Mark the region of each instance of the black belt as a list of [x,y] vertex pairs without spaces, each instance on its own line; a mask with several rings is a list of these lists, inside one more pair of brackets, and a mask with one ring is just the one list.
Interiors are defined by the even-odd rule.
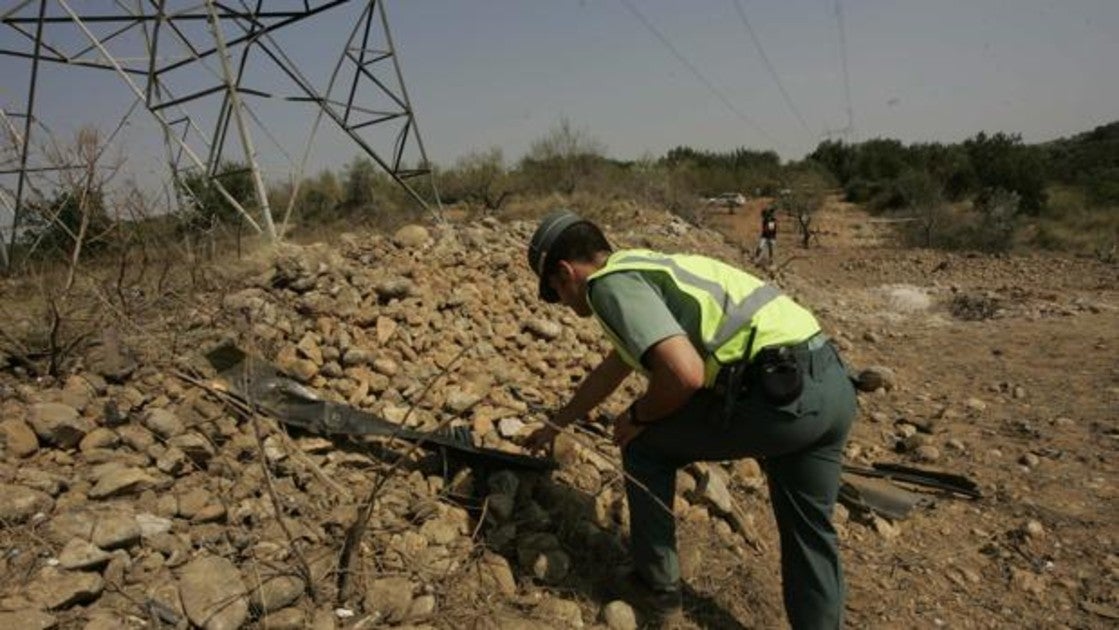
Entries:
[[[830,340],[824,333],[818,332],[804,341],[787,345],[778,345],[762,347],[755,356],[755,361],[765,353],[770,352],[789,352],[798,357],[805,356],[826,346]],[[746,384],[750,381],[751,371],[748,359],[736,363],[728,364],[721,367],[711,388],[716,393],[725,394],[735,376],[735,370],[746,370],[738,376],[739,384]]]

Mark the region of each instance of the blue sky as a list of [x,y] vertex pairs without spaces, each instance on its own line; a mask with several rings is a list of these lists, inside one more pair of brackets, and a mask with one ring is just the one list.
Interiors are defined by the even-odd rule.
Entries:
[[[745,12],[794,103],[810,127],[807,133],[786,105],[745,30],[732,0],[631,1],[728,100],[765,130],[766,135],[742,121],[617,0],[442,2],[415,1],[390,5],[402,61],[422,126],[437,159],[452,157],[471,147],[500,146],[515,157],[562,115],[591,132],[618,158],[660,153],[678,144],[717,149],[741,146],[776,148],[785,158],[799,158],[814,147],[825,130],[841,128],[847,123],[834,0],[740,0]],[[981,130],[1021,132],[1027,140],[1046,140],[1119,119],[1119,1],[848,0],[842,2],[856,139],[887,135],[905,140],[959,140]]]
[[[430,157],[444,166],[470,151],[499,146],[513,162],[563,116],[601,142],[613,158],[659,155],[677,145],[716,150],[737,148],[776,149],[785,159],[800,159],[830,131],[844,127],[847,119],[834,0],[738,0],[808,129],[800,124],[762,62],[731,0],[474,0],[396,0],[387,5],[399,59]],[[981,130],[1019,132],[1029,141],[1049,140],[1119,119],[1119,0],[846,0],[842,1],[855,140],[891,136],[907,141],[958,141]],[[85,123],[110,131],[131,102],[128,93],[112,74],[53,65],[44,66],[38,113],[62,137]],[[360,1],[280,37],[286,49],[321,86],[344,41]],[[140,180],[159,171],[159,138],[152,123],[136,119],[121,135],[118,149]],[[305,106],[264,102],[258,110],[272,133],[297,157],[314,114]],[[28,70],[24,60],[0,59],[0,103],[10,111],[22,111]],[[312,169],[341,166],[358,152],[343,137],[329,131],[322,132],[311,161]],[[284,169],[279,151],[258,130],[255,141],[274,177]],[[626,7],[629,1],[704,78],[695,74]],[[267,89],[283,87],[261,58],[257,86]],[[0,47],[16,46],[16,36],[3,28]],[[71,2],[87,9],[112,2]]]

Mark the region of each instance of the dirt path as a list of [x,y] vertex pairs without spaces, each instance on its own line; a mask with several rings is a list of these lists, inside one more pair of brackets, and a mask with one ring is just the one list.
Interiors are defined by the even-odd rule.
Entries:
[[[985,497],[977,501],[938,498],[933,506],[889,528],[849,521],[842,526],[850,592],[848,608],[850,627],[1113,627],[1119,619],[1119,516],[1116,455],[1119,421],[1119,289],[1116,268],[1089,260],[1047,255],[996,257],[891,248],[890,228],[849,205],[832,202],[818,219],[820,246],[806,251],[796,246],[795,223],[781,216],[777,266],[791,272],[787,288],[815,308],[855,365],[883,364],[898,373],[894,391],[862,397],[862,412],[847,455],[851,462],[896,461],[967,474],[979,482]],[[729,239],[753,251],[761,203],[742,212],[709,218]],[[917,427],[924,429],[904,447],[898,444]],[[917,456],[915,444],[929,446]]]

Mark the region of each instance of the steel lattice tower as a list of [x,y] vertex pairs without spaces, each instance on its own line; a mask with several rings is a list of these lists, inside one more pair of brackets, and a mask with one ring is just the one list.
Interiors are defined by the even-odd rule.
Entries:
[[[128,115],[141,108],[147,111],[162,131],[170,177],[180,185],[186,173],[201,173],[256,231],[275,241],[278,233],[263,178],[253,132],[269,136],[268,122],[254,114],[255,101],[280,101],[315,112],[298,169],[300,177],[323,119],[355,143],[424,209],[438,210],[440,206],[427,156],[398,63],[383,0],[334,0],[330,1],[258,0],[119,0],[92,2],[77,0],[23,0],[0,10],[0,54],[27,62],[26,89],[21,111],[0,110],[0,133],[8,133],[15,151],[0,161],[0,173],[14,183],[0,187],[0,205],[13,218],[9,226],[0,226],[0,265],[8,266],[7,253],[18,235],[31,176],[54,167],[36,160],[33,140],[40,124],[36,111],[41,74],[50,63],[107,73],[107,86],[125,90],[134,100]],[[312,27],[316,17],[347,5],[359,15],[346,39],[322,32],[323,45],[340,49],[325,87],[319,89],[300,67],[277,40],[279,33],[302,23]],[[223,160],[242,160],[251,171],[258,211],[252,213],[241,206],[216,177]],[[282,92],[254,88],[254,73],[265,66],[283,82]],[[290,203],[281,220],[286,223],[291,210]],[[420,186],[416,178],[428,178],[428,185]]]

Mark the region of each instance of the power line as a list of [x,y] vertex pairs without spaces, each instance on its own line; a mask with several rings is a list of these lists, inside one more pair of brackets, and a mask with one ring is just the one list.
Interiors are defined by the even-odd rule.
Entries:
[[845,130],[848,136],[848,141],[853,140],[854,133],[853,110],[851,95],[846,45],[846,41],[841,0],[835,0],[835,14],[839,37],[840,53],[844,83],[844,89],[847,119],[847,125]]
[[619,0],[668,50],[686,67],[731,111],[741,120],[752,127],[773,144],[784,144],[779,142],[751,117],[740,110],[693,64],[669,41],[667,37],[650,22],[629,0]]
[[766,54],[760,40],[753,29],[739,0],[734,0],[733,4],[749,36],[790,110],[797,119],[804,130],[810,136],[814,135],[805,120],[793,102],[785,88],[775,68]]

